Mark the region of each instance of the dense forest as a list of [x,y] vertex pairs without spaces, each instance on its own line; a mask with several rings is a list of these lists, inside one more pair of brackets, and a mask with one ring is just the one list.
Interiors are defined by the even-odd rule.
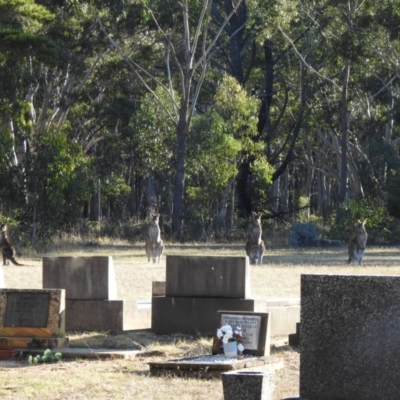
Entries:
[[135,241],[142,240],[142,230],[152,211],[161,214],[163,235],[170,240],[236,240],[243,235],[251,211],[263,212],[264,231],[284,229],[294,222],[316,222],[320,235],[346,241],[356,219],[366,219],[372,244],[396,244],[400,242],[400,139],[399,124],[400,0],[223,0],[0,0],[0,217],[16,228],[25,244],[45,242],[62,233],[84,235],[91,231]]

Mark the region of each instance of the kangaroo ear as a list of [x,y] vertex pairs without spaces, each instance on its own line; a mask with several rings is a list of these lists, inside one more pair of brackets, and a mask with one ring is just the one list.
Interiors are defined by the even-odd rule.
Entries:
[[362,224],[365,225],[367,221],[367,220],[366,218]]
[[359,223],[357,224],[363,224],[360,220],[356,221]]

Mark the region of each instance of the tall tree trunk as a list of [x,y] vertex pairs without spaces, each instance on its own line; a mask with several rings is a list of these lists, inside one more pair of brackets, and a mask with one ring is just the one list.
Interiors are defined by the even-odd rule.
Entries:
[[[272,49],[272,41],[268,38],[264,43],[264,52],[265,60],[264,64],[265,68],[265,84],[261,99],[261,104],[258,116],[258,122],[257,126],[258,134],[258,138],[262,138],[265,131],[265,140],[267,144],[267,157],[270,152],[270,143],[272,135],[270,120],[270,109],[272,101],[274,74],[273,75],[274,63]],[[250,165],[252,158],[238,166],[239,171],[237,179],[238,213],[240,217],[247,218],[250,214],[252,210],[252,200],[251,202],[249,187]]]
[[272,49],[272,42],[270,39],[266,39],[264,43],[265,71],[265,91],[263,95],[262,108],[259,114],[259,122],[258,131],[260,135],[265,128],[265,139],[267,146],[267,155],[269,159],[271,152],[270,146],[272,138],[272,134],[270,116],[270,110],[272,102],[273,94],[274,72],[274,63]]
[[280,195],[280,177],[278,177],[273,183],[271,189],[271,209],[275,212],[277,213],[279,211]]
[[[178,124],[177,129],[177,154],[175,171],[175,182],[173,194],[172,230],[173,236],[178,239],[181,239],[182,233],[183,202],[184,198],[185,180],[185,170],[186,148],[186,141],[189,128],[188,114],[189,102],[189,95],[190,81],[184,86],[187,90],[184,97],[182,98]],[[185,79],[192,80],[189,76]]]
[[350,61],[346,59],[345,64],[341,101],[340,117],[341,119],[341,161],[340,178],[340,182],[338,200],[339,204],[344,203],[347,198],[347,192],[348,170],[347,162],[348,144],[349,122],[349,117],[347,101],[348,93],[348,88],[350,73]]

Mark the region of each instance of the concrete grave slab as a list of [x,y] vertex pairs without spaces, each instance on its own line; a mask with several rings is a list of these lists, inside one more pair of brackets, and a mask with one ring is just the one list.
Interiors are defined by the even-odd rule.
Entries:
[[88,257],[43,257],[43,288],[60,288],[66,290],[66,300],[112,300],[117,299],[117,293],[114,267],[112,257],[106,256],[90,256]]
[[249,299],[251,295],[250,270],[249,261],[247,257],[209,256],[182,256],[168,255],[166,258],[166,297],[193,297],[212,298]]
[[223,357],[217,359],[218,356],[207,355],[203,356],[169,360],[164,362],[149,362],[151,376],[174,376],[179,377],[200,379],[221,378],[222,374],[228,371],[234,371],[241,370],[245,368],[252,368],[260,366],[267,366],[273,368],[277,367],[276,363],[273,364],[268,362],[266,358],[248,356],[241,359],[227,359]]
[[6,347],[32,347],[41,348],[43,345],[49,348],[65,346],[68,345],[68,339],[65,338],[65,290],[59,289],[0,289],[0,345]]
[[310,400],[330,400],[334,399],[353,400],[400,399],[400,369],[396,367],[400,362],[400,276],[313,275],[301,275],[301,301],[300,344],[301,348],[300,359],[300,398]]

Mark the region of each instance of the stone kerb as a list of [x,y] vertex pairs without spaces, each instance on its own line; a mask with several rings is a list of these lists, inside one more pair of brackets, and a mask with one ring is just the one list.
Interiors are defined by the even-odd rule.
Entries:
[[400,362],[400,276],[305,275],[301,277],[300,368],[300,399],[325,400],[331,399],[356,400],[398,399],[400,391],[400,369],[396,367]]
[[[257,356],[270,356],[270,327],[269,314],[262,312],[251,312],[220,310],[218,312],[218,322],[215,330],[214,337],[218,327],[226,325],[230,325],[234,328],[238,326],[241,327],[243,334],[243,344],[245,348],[244,354],[251,354]],[[213,353],[217,353],[219,349],[216,349],[216,340],[213,345]]]
[[244,257],[199,256],[166,256],[166,297],[191,297],[214,298],[247,299],[251,298],[250,268],[248,258]]
[[9,347],[36,348],[44,348],[63,347],[68,344],[68,340],[65,336],[65,290],[59,289],[0,289],[0,346]]
[[88,257],[43,257],[43,288],[61,288],[66,289],[66,300],[113,300],[117,299],[117,293],[114,266],[112,257],[104,256],[92,256]]

